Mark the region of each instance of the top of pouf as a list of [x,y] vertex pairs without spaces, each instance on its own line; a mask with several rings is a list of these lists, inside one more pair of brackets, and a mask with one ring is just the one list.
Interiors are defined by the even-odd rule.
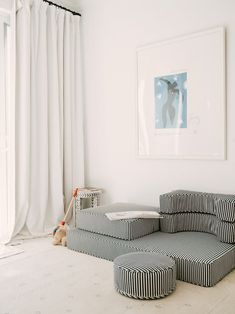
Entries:
[[175,263],[173,259],[167,256],[161,254],[148,252],[132,252],[134,253],[130,253],[119,256],[114,260],[114,264],[117,265],[121,267],[128,267],[129,270],[141,271],[145,271],[147,270],[151,271],[151,268],[156,271],[156,268],[160,268],[165,269],[171,267],[175,265]]

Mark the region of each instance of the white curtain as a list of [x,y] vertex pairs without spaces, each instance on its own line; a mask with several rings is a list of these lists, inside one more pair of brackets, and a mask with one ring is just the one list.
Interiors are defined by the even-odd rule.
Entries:
[[15,102],[15,74],[14,76],[15,70],[14,50],[15,45],[14,34],[14,23],[15,19],[14,8],[9,5],[9,11],[5,11],[3,7],[7,5],[0,2],[0,255],[1,253],[1,245],[8,242],[13,232],[15,219],[15,169],[15,144],[14,140],[15,136],[15,118],[14,114]]
[[16,222],[14,235],[25,230],[34,235],[44,234],[52,229],[64,215],[64,209],[70,201],[73,188],[84,185],[83,134],[83,128],[80,74],[81,76],[79,30],[79,17],[40,0],[20,0],[18,4],[16,19],[16,163]]

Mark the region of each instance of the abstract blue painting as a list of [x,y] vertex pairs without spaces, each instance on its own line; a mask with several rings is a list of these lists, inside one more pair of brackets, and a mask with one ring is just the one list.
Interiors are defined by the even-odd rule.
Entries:
[[162,76],[154,78],[155,105],[155,129],[172,129],[187,128],[187,73],[183,72],[170,75]]

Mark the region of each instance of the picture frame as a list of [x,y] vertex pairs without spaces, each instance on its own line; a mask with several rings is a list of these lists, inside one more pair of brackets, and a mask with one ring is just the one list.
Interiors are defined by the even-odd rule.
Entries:
[[226,160],[226,109],[225,86],[225,30],[223,26],[212,29],[142,47],[137,49],[137,154],[138,158],[169,159],[195,159]]

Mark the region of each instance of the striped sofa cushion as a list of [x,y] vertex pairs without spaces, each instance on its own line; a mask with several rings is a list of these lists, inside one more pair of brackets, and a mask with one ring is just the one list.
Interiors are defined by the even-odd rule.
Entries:
[[235,223],[235,196],[227,195],[218,195],[215,199],[215,203],[216,213],[217,217],[224,221],[231,222]]
[[179,213],[172,215],[168,214],[164,214],[164,219],[162,219],[160,223],[162,232],[168,232],[172,233],[184,231],[191,231],[208,232],[213,234],[217,236],[218,240],[228,243],[235,243],[235,225],[228,222],[222,221],[215,216],[206,214],[198,213]]
[[216,235],[220,241],[230,243],[235,243],[235,195],[228,195],[207,193],[178,190],[160,196],[160,211],[164,218],[160,222],[161,231],[166,232],[189,231],[200,231],[212,233]]
[[151,233],[159,230],[159,219],[133,219],[114,221],[110,221],[105,215],[105,213],[110,212],[133,211],[157,211],[157,208],[152,206],[140,205],[125,203],[117,203],[109,205],[96,207],[97,208],[90,208],[78,211],[76,217],[76,226],[80,229],[101,234],[107,235],[118,238],[126,240],[131,240]]
[[177,279],[198,285],[209,287],[214,285],[235,267],[235,245],[219,242],[214,235],[208,233],[194,232],[181,232],[173,234],[160,232],[156,232],[134,240],[128,241],[98,234],[77,229],[69,230],[67,238],[68,244],[68,248],[77,251],[113,261],[118,256],[126,253],[142,251],[147,252],[153,252],[169,256],[175,260],[177,268]]
[[214,194],[205,193],[181,190],[176,190],[166,194],[160,195],[160,208],[161,212],[168,213],[172,213],[193,212],[205,213],[215,214],[216,210],[214,200]]

